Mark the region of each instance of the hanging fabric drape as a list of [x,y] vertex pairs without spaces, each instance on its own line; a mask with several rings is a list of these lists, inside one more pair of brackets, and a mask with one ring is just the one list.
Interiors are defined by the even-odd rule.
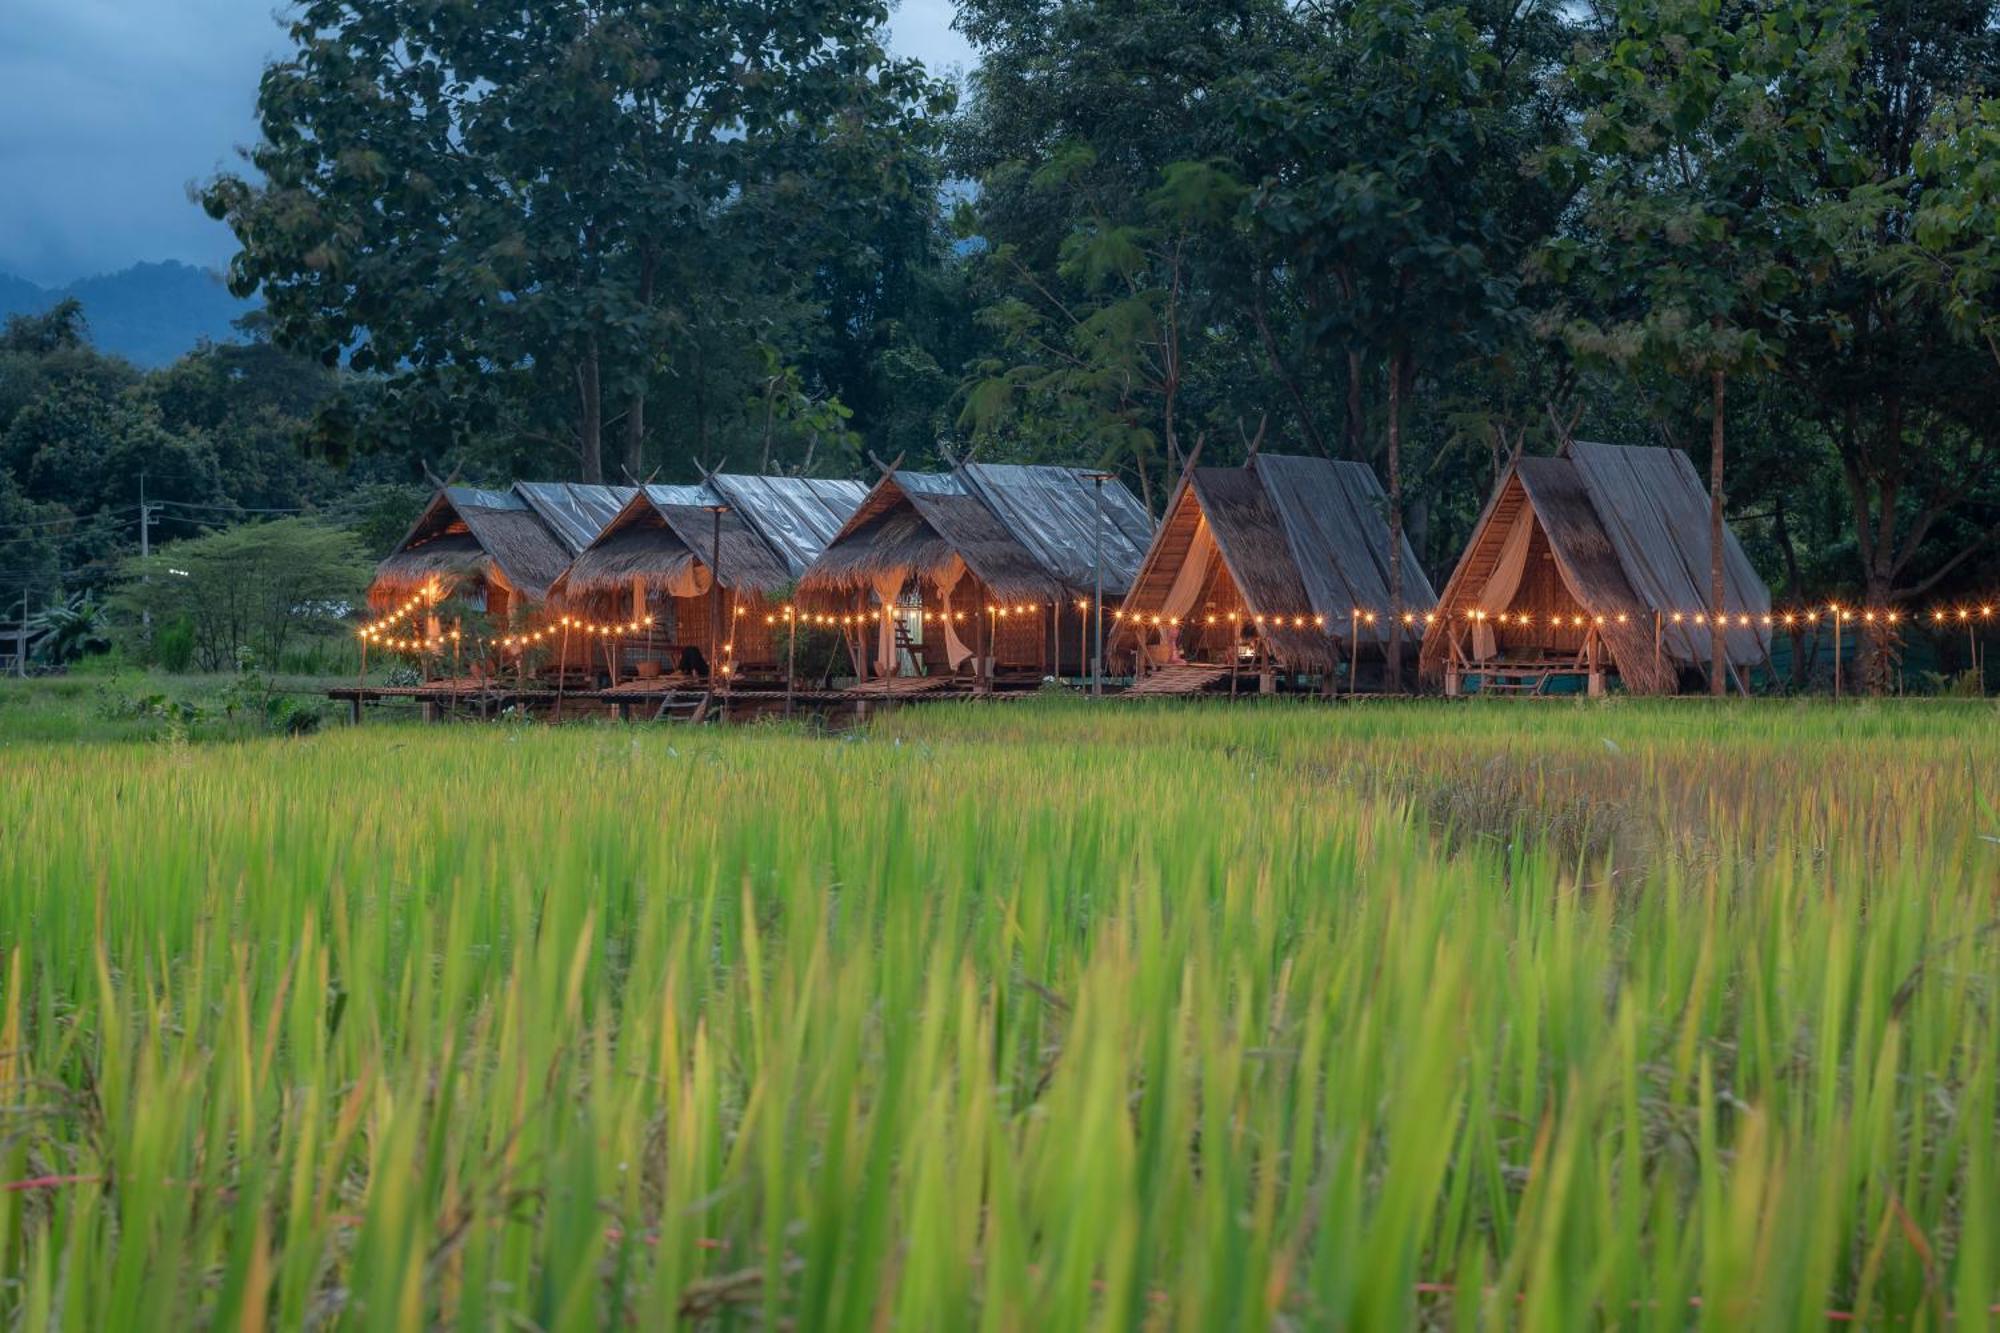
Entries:
[[951,599],[952,591],[967,572],[963,560],[955,556],[951,564],[937,582],[941,608],[941,620],[947,660],[950,670],[955,673],[973,655],[971,649],[959,637],[955,630]]
[[[1524,510],[1515,520],[1504,541],[1492,574],[1484,584],[1478,607],[1490,616],[1505,612],[1512,603],[1523,579],[1534,527],[1534,518]],[[1473,628],[1474,658],[1485,661],[1496,655],[1497,645],[1490,621],[1483,619],[1476,622]]]
[[898,674],[900,666],[897,655],[894,611],[900,599],[905,576],[899,571],[878,576],[873,587],[877,605],[875,612],[877,623],[876,670],[879,675],[890,676]]
[[1183,619],[1196,609],[1195,603],[1207,581],[1217,550],[1206,516],[1200,515],[1186,556],[1168,592],[1161,610],[1162,619]]

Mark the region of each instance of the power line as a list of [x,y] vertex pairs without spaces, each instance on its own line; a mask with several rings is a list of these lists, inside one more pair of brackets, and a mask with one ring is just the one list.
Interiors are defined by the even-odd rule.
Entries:
[[157,500],[150,502],[156,506],[167,506],[181,509],[231,513],[260,514],[298,514],[306,512],[303,508],[249,507],[238,505]]

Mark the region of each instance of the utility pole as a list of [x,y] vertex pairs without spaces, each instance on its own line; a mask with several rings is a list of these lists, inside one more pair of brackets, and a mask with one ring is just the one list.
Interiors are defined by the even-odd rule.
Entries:
[[[146,473],[142,471],[139,480],[139,528],[142,562],[150,558],[150,528],[153,522],[152,512],[157,506],[148,504],[146,500]],[[150,611],[142,611],[142,624],[150,627]]]
[[1103,656],[1103,485],[1113,474],[1100,471],[1086,474],[1094,485],[1094,518],[1093,541],[1094,563],[1094,593],[1093,597],[1094,641],[1092,667],[1092,697],[1102,698]]

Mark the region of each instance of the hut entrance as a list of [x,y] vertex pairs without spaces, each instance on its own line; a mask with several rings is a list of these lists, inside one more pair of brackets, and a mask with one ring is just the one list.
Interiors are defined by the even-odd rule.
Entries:
[[1603,693],[1610,656],[1602,641],[1599,618],[1580,599],[1550,541],[1548,531],[1517,478],[1511,481],[1467,560],[1477,577],[1462,598],[1452,600],[1447,634],[1446,694],[1461,694],[1469,677],[1485,692],[1548,693],[1562,681],[1581,679],[1590,695]]

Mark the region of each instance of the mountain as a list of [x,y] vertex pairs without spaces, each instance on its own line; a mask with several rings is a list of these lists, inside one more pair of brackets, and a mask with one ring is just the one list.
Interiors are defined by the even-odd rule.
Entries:
[[232,322],[257,305],[231,296],[218,274],[176,261],[140,263],[119,272],[83,279],[59,289],[48,289],[6,273],[0,273],[0,320],[15,313],[38,313],[67,296],[80,300],[93,343],[102,350],[123,357],[144,368],[162,367],[189,351],[202,339],[218,342],[238,340]]

